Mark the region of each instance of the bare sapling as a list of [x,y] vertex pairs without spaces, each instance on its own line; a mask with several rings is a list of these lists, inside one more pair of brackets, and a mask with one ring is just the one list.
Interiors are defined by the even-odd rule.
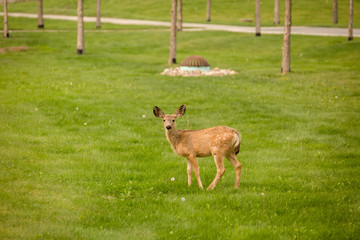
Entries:
[[224,159],[226,158],[231,162],[235,169],[236,173],[235,188],[238,188],[240,183],[241,169],[241,165],[237,159],[237,154],[239,153],[241,141],[241,136],[237,130],[226,126],[220,126],[199,130],[178,130],[176,127],[175,121],[178,117],[182,117],[185,113],[186,109],[186,105],[184,104],[177,109],[174,114],[165,114],[159,107],[155,106],[153,108],[154,115],[158,118],[162,118],[167,139],[170,143],[173,150],[177,155],[187,158],[188,187],[191,185],[191,175],[193,170],[194,172],[200,189],[204,189],[201,181],[197,157],[206,157],[212,155],[214,158],[217,170],[217,173],[214,179],[207,189],[208,190],[213,190],[225,172]]

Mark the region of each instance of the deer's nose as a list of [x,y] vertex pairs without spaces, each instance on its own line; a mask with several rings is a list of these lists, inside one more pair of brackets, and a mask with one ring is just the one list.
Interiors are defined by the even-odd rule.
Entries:
[[172,128],[170,127],[172,126],[168,125],[167,124],[166,129],[170,130]]

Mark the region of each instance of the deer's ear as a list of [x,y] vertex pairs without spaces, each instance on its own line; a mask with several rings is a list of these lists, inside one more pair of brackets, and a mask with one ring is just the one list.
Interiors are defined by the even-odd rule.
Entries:
[[177,117],[181,117],[185,114],[186,110],[186,105],[185,104],[181,106],[176,110],[175,114]]
[[155,106],[153,108],[153,112],[156,117],[158,118],[162,118],[166,115],[164,113],[159,107]]

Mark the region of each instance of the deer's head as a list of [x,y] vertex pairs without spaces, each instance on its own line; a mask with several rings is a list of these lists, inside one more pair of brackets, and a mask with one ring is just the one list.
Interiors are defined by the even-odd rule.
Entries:
[[186,109],[186,105],[184,104],[177,109],[174,114],[164,114],[164,113],[159,107],[155,106],[153,108],[154,115],[158,118],[160,118],[163,120],[164,128],[168,130],[171,130],[172,128],[176,128],[175,120],[179,117],[183,116],[185,113]]

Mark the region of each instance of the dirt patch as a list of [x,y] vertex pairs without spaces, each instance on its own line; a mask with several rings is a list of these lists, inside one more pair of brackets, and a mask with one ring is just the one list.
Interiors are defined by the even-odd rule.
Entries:
[[239,19],[240,22],[249,22],[250,23],[254,21],[252,19],[242,18],[244,19]]
[[25,52],[29,50],[31,48],[24,46],[14,46],[16,47],[12,47],[0,48],[0,53],[11,52]]
[[190,77],[207,76],[221,76],[232,75],[237,74],[237,72],[233,70],[229,69],[220,69],[216,67],[217,68],[212,69],[209,71],[202,71],[198,70],[192,71],[184,71],[177,67],[178,68],[168,68],[164,70],[161,74],[161,75],[178,76]]

